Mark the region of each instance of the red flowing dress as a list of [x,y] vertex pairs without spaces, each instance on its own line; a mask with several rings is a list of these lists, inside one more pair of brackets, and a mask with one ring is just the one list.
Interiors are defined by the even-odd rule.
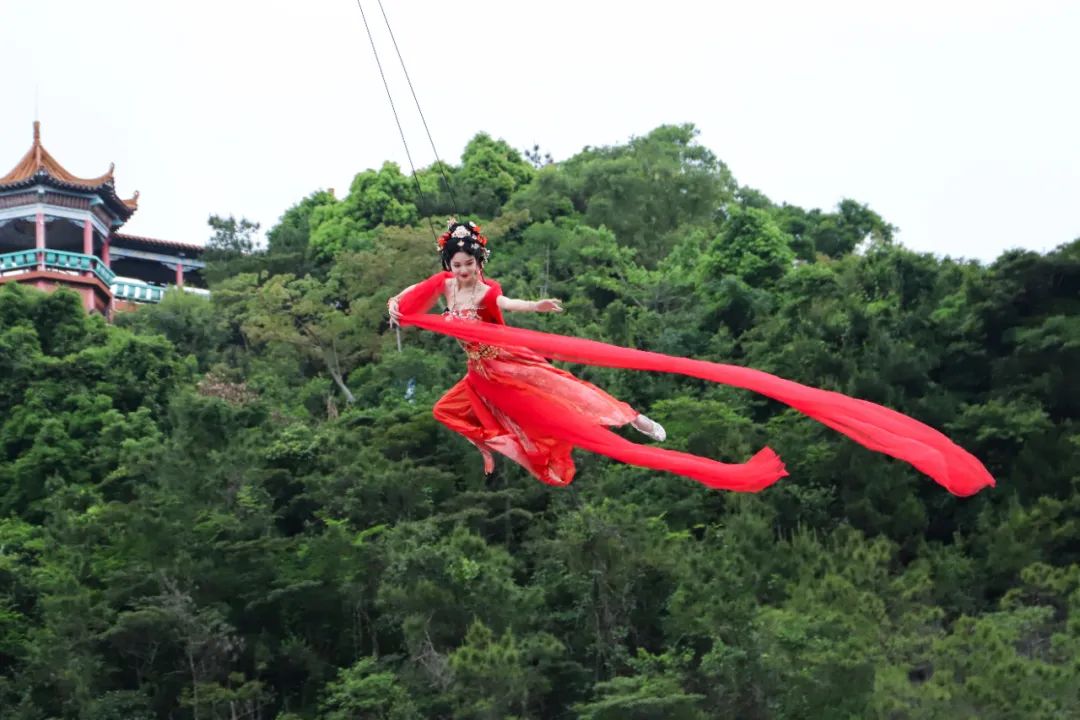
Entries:
[[[572,443],[534,431],[535,422],[528,416],[537,409],[547,414],[575,415],[580,421],[605,426],[621,426],[634,420],[638,413],[627,404],[612,397],[594,385],[552,365],[540,355],[524,347],[499,347],[476,342],[461,342],[467,358],[467,374],[442,397],[433,408],[435,418],[452,430],[464,436],[478,448],[483,456],[485,472],[490,473],[494,467],[492,452],[498,452],[519,464],[545,484],[568,485],[574,477],[575,466],[571,457]],[[498,282],[485,278],[488,289],[474,308],[449,309],[442,315],[449,322],[483,322],[506,325],[497,302],[502,290]]]
[[682,452],[631,442],[608,428],[629,423],[638,413],[593,385],[549,364],[548,359],[619,368],[675,373],[748,389],[782,402],[842,433],[866,447],[910,463],[956,495],[967,496],[996,483],[981,462],[939,432],[908,416],[869,402],[789,381],[758,370],[614,346],[605,343],[506,326],[497,302],[502,287],[490,278],[482,279],[489,287],[475,309],[436,316],[425,313],[443,292],[450,272],[439,272],[404,292],[399,300],[400,322],[456,338],[463,345],[469,362],[466,376],[443,396],[434,407],[435,418],[479,447],[488,472],[493,468],[492,452],[497,452],[522,465],[542,482],[564,486],[573,479],[574,466],[570,453],[575,446],[630,464],[667,471],[691,478],[712,488],[757,492],[787,475],[780,458],[767,446],[743,464],[728,464]]

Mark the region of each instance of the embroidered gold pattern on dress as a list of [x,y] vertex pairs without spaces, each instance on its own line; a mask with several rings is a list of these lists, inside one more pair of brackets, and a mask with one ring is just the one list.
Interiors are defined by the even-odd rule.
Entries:
[[479,321],[479,310],[482,308],[463,308],[461,309],[448,309],[443,312],[443,316],[446,318],[451,318],[460,320],[475,321]]
[[500,348],[496,346],[492,346],[483,344],[468,344],[464,349],[469,360],[493,359],[500,355]]

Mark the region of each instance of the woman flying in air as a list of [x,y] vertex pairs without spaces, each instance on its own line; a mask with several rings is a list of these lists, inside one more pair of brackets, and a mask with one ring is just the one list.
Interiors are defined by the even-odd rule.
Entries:
[[[995,482],[980,462],[937,431],[909,417],[873,403],[802,385],[757,370],[613,346],[588,340],[506,326],[502,312],[562,312],[559,299],[527,301],[504,296],[500,284],[482,273],[490,252],[477,224],[452,221],[437,243],[444,270],[390,298],[387,307],[393,324],[412,325],[457,338],[467,357],[467,374],[434,405],[435,418],[473,443],[483,455],[485,471],[492,472],[494,451],[522,465],[541,482],[566,486],[575,476],[571,450],[576,446],[623,462],[667,471],[695,479],[711,488],[756,492],[788,474],[776,453],[765,447],[746,463],[729,464],[685,453],[632,442],[608,428],[629,425],[658,442],[666,438],[662,426],[597,387],[549,364],[548,358],[601,366],[676,373],[749,389],[789,405],[870,448],[910,463],[957,495],[969,495]],[[447,308],[441,317],[425,314],[441,296]]]

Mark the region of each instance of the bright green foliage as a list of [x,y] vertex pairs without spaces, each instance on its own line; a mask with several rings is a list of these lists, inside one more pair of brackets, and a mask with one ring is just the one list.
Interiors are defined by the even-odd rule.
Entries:
[[362,250],[370,247],[371,241],[368,232],[382,225],[409,225],[417,220],[416,196],[411,178],[403,174],[395,163],[387,162],[378,171],[368,170],[357,174],[350,187],[349,194],[339,202],[322,202],[313,207],[308,222],[310,229],[309,245],[315,256],[325,260],[344,250]]
[[375,720],[418,720],[421,716],[417,711],[407,692],[390,668],[380,670],[375,660],[371,658],[364,658],[339,673],[337,678],[328,684],[321,706],[321,716],[327,720],[350,720],[358,717],[371,718]]
[[274,276],[258,288],[242,324],[242,330],[253,343],[281,343],[295,348],[304,356],[323,364],[348,402],[355,402],[354,397],[344,381],[353,366],[361,341],[356,336],[354,324],[342,307],[341,287],[332,280],[322,282],[310,277],[299,279],[287,274]]
[[499,638],[486,626],[477,620],[469,629],[461,645],[449,656],[448,663],[454,677],[450,691],[455,703],[454,718],[485,718],[532,717],[542,696],[552,689],[545,675],[563,655],[563,645],[551,635],[543,633],[528,636],[521,641],[517,640],[512,630],[508,630]]
[[[724,204],[733,198],[735,187],[729,171],[710,151],[696,143],[697,130],[691,125],[661,127],[622,146],[588,149],[559,167],[569,188],[569,198],[585,222],[596,227],[604,226],[613,231],[621,243],[637,250],[642,264],[652,267],[669,251],[680,229],[689,224],[710,224]],[[559,205],[538,194],[528,194],[520,201],[529,208],[528,198],[535,198],[548,213]],[[549,183],[548,191],[558,187],[557,183]]]
[[461,194],[461,209],[469,214],[484,217],[495,216],[501,207],[517,189],[528,184],[535,173],[531,165],[523,159],[520,153],[502,140],[495,140],[485,133],[478,133],[467,145],[463,154],[461,168],[456,178],[457,189]]
[[783,232],[766,211],[753,208],[735,210],[724,225],[724,230],[707,249],[699,267],[704,279],[733,275],[753,286],[765,286],[782,277],[789,269],[795,256],[791,248],[792,239]]
[[180,291],[167,291],[160,303],[140,308],[140,312],[119,314],[113,323],[143,335],[159,334],[164,336],[180,354],[193,356],[201,368],[208,368],[227,354],[232,340],[227,323],[208,298],[197,294]]
[[351,185],[349,195],[343,202],[348,217],[354,219],[367,227],[374,227],[380,225],[406,225],[416,220],[416,208],[412,201],[412,195],[409,178],[403,174],[395,163],[385,163],[378,172],[368,171],[357,174]]
[[[826,211],[775,204],[761,191],[741,186],[689,125],[661,127],[621,145],[590,149],[555,164],[480,132],[456,165],[424,168],[414,182],[393,164],[360,173],[342,200],[322,190],[298,201],[254,248],[252,222],[215,218],[209,299],[178,292],[109,324],[85,314],[77,296],[3,285],[0,299],[0,715],[20,720],[483,718],[1011,719],[1080,717],[1080,383],[1080,239],[1047,253],[1009,251],[989,265],[934,257],[898,246],[887,221],[852,199]],[[504,459],[488,477],[473,446],[435,423],[430,406],[464,371],[456,344],[409,328],[396,333],[386,325],[386,298],[438,269],[431,228],[455,210],[481,221],[495,251],[487,270],[512,297],[562,297],[565,314],[511,316],[516,325],[752,367],[888,405],[940,428],[987,463],[999,486],[959,500],[917,473],[769,400],[683,378],[591,367],[571,369],[665,424],[670,448],[741,463],[766,443],[784,457],[790,476],[755,497],[711,491],[684,479],[577,452],[578,478],[568,489],[544,486]]]
[[620,720],[624,719],[641,720],[703,720],[708,716],[700,710],[704,695],[688,693],[681,687],[679,670],[691,661],[690,653],[675,658],[669,653],[656,657],[640,649],[638,656],[627,661],[635,674],[597,683],[596,688],[597,698],[591,702],[581,704],[575,707],[581,720]]
[[3,377],[0,381],[0,443],[8,453],[0,468],[0,514],[16,512],[39,518],[47,496],[65,487],[87,485],[105,493],[108,498],[126,499],[134,489],[114,475],[126,444],[156,430],[153,419],[165,414],[171,392],[191,378],[170,344],[161,337],[137,335],[105,325],[99,318],[87,318],[77,295],[64,291],[45,296],[13,284],[0,288],[0,346],[3,350]]
[[308,248],[313,214],[317,208],[335,204],[335,196],[327,191],[318,191],[305,198],[285,212],[276,225],[267,232],[268,249],[271,254],[282,256],[291,255],[299,259],[304,257]]
[[[835,213],[826,213],[816,209],[806,211],[796,206],[784,205],[776,210],[777,220],[783,231],[794,237],[793,246],[800,259],[811,261],[819,254],[831,257],[841,257],[854,251],[864,242],[891,244],[895,229],[866,206],[846,198],[840,202]],[[753,207],[770,207],[766,205]]]
[[[516,614],[534,612],[537,606],[537,590],[520,587],[514,579],[514,561],[504,549],[486,544],[482,537],[458,526],[448,537],[433,522],[400,525],[388,539],[386,577],[378,598],[385,620],[399,627],[407,644],[415,653],[445,647],[447,643],[460,641],[474,617],[483,617],[492,626],[500,629],[510,627]],[[442,681],[441,668],[428,668],[436,682]]]

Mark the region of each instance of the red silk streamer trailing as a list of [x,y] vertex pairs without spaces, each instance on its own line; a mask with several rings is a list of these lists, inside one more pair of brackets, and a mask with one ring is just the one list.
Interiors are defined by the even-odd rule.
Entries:
[[[679,374],[754,391],[787,405],[845,435],[868,448],[909,463],[956,495],[968,496],[996,483],[981,462],[941,433],[912,418],[879,405],[834,392],[813,388],[754,369],[620,347],[596,341],[488,323],[450,320],[425,313],[440,293],[448,273],[438,273],[405,293],[399,300],[400,322],[466,341],[508,348],[526,348],[549,359],[598,366]],[[684,453],[632,443],[605,428],[580,421],[569,413],[543,413],[530,408],[515,414],[533,430],[624,462],[668,471],[693,478],[711,487],[755,492],[787,474],[776,455],[766,447],[744,465],[730,465]],[[511,398],[500,388],[488,388],[493,392],[502,392],[506,401],[528,404],[528,397]],[[483,378],[477,378],[479,389],[483,389]]]

